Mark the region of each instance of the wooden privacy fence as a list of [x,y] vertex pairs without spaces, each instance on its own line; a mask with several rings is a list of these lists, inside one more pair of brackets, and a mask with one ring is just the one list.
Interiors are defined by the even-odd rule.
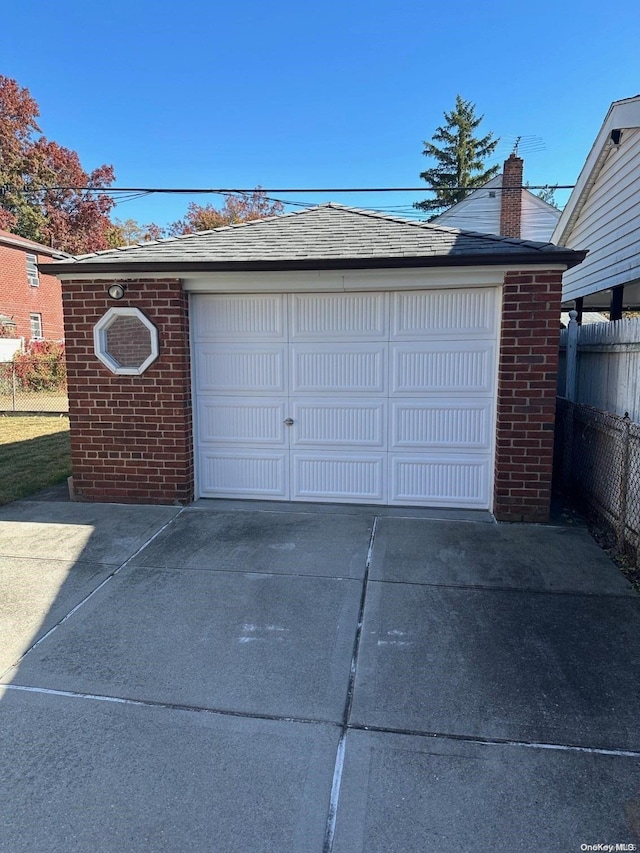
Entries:
[[572,311],[569,327],[561,332],[556,433],[556,459],[555,474],[589,514],[608,530],[615,540],[617,551],[629,554],[637,565],[640,546],[640,318],[578,326]]
[[[578,326],[574,319],[570,320],[569,327],[560,333],[560,361],[558,395],[574,401],[587,404],[604,411],[622,415],[628,414],[631,421],[640,422],[640,317],[617,321]],[[570,313],[575,318],[575,312]]]

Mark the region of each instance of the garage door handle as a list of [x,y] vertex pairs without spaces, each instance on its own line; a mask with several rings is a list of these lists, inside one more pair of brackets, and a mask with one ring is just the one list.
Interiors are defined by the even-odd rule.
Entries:
[[294,420],[291,418],[287,418],[284,420],[284,424],[287,426],[291,426],[294,424]]

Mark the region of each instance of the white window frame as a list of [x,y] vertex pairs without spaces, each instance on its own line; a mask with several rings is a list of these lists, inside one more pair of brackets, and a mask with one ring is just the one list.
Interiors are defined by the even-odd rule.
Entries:
[[[140,309],[132,307],[125,307],[117,308],[113,307],[107,311],[94,327],[94,349],[96,357],[115,374],[122,375],[142,375],[157,358],[159,354],[158,332],[156,328]],[[106,348],[106,333],[109,328],[119,317],[135,317],[148,329],[150,336],[151,353],[139,367],[123,367],[113,358],[109,354]]]
[[[30,313],[30,329],[31,333],[30,336],[32,340],[43,340],[43,332],[42,313]],[[39,328],[39,332],[34,335],[34,321]]]
[[37,264],[37,256],[33,254],[28,253],[25,255],[26,261],[26,269],[29,286],[35,287],[39,287],[39,276]]

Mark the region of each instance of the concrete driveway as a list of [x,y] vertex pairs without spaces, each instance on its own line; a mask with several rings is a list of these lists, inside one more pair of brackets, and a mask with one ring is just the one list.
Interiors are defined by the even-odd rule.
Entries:
[[358,507],[200,502],[186,509],[37,500],[18,502],[0,509],[0,755],[1,851],[136,851],[239,853],[411,853],[421,851],[579,851],[598,844],[640,845],[640,600],[582,528],[495,525],[488,515]]

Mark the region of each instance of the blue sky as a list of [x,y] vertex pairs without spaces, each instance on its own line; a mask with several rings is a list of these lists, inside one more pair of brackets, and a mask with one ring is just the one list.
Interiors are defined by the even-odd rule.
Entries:
[[[46,136],[77,151],[87,171],[106,162],[114,165],[118,186],[271,187],[420,186],[419,173],[431,164],[422,154],[422,140],[430,138],[459,93],[486,116],[480,128],[503,138],[496,160],[508,156],[516,136],[542,138],[545,149],[525,151],[525,179],[532,184],[575,182],[611,101],[640,93],[640,3],[624,0],[614,4],[578,0],[434,3],[427,0],[325,0],[313,2],[286,0],[220,2],[124,0],[95,3],[77,0],[26,0],[5,10],[0,71],[28,88],[41,107],[40,125]],[[184,215],[189,197],[154,196],[119,204],[113,216],[166,223]],[[422,196],[402,193],[385,195],[306,195],[287,198],[315,203],[332,200],[355,206],[404,208]],[[222,204],[215,196],[196,199]]]

